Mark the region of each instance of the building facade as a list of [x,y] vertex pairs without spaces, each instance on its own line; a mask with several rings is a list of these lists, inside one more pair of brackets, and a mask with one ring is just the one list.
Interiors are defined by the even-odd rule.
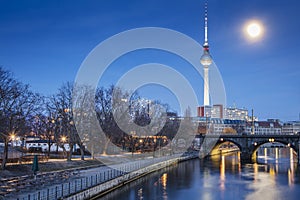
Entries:
[[282,131],[283,134],[291,135],[295,134],[299,134],[300,132],[300,121],[289,121],[291,122],[287,122],[283,124]]
[[[246,134],[266,135],[271,135],[276,134],[274,135],[281,134],[282,134],[282,125],[277,121],[255,121],[253,125],[252,122],[246,122],[246,126],[245,131]],[[251,129],[255,128],[254,129],[254,130]]]

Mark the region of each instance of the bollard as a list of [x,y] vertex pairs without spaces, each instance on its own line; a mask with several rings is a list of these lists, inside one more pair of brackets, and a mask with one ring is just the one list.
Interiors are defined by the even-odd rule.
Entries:
[[47,190],[47,200],[49,200],[49,187]]

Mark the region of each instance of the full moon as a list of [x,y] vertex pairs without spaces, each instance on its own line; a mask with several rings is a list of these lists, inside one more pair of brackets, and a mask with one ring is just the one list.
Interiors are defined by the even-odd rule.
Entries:
[[248,25],[247,28],[247,32],[249,36],[254,38],[259,36],[261,33],[261,26],[259,24],[255,23],[252,23]]
[[255,41],[259,39],[263,36],[264,30],[264,28],[261,22],[257,20],[252,20],[247,22],[244,27],[244,32],[248,39],[252,41]]

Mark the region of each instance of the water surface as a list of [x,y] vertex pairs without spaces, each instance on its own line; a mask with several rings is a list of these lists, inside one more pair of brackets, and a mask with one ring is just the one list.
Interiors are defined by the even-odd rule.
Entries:
[[131,183],[109,194],[101,199],[116,199],[120,200],[137,199],[150,200],[154,199],[187,200],[195,199],[199,200],[222,199],[230,200],[235,199],[241,199],[258,200],[256,199],[271,200],[300,199],[300,175],[293,151],[288,148],[261,148],[258,152],[258,163],[252,164],[241,165],[239,161],[239,153],[216,156],[206,160],[195,159],[172,166],[149,175]]

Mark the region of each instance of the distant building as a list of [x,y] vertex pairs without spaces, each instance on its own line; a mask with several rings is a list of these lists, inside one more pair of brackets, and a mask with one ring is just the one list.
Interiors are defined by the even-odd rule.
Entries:
[[224,117],[224,109],[222,104],[216,104],[218,105],[213,105],[211,112],[211,117],[214,118],[218,118],[223,119]]
[[[35,149],[40,148],[42,152],[47,152],[48,150],[48,140],[33,140],[29,141],[26,141],[26,143],[25,147],[30,151],[30,149]],[[63,150],[62,146],[60,145],[57,146],[57,144],[51,141],[51,145],[52,144],[50,148],[50,152],[54,152],[59,151],[57,152],[62,152]],[[70,149],[69,144],[66,143],[63,145],[66,151],[69,151]],[[73,149],[75,152],[78,145],[75,145]]]
[[[219,119],[239,120],[252,121],[252,117],[250,116],[248,116],[248,110],[244,108],[239,108],[233,107],[223,108],[225,107],[221,104],[215,104],[217,105],[209,106],[199,106],[197,109],[197,117],[220,118]],[[254,116],[253,119],[254,121],[258,121],[257,117]]]
[[199,106],[197,109],[197,117],[203,117],[216,118],[223,119],[224,114],[224,110],[223,105],[219,104],[211,106]]
[[300,121],[289,121],[291,122],[287,122],[283,124],[282,131],[283,134],[291,135],[300,133]]
[[203,134],[209,133],[212,134],[240,134],[244,133],[246,125],[246,122],[243,120],[234,120],[215,118],[209,118],[197,117],[199,118],[194,118],[194,120],[198,125],[198,133]]
[[[278,122],[280,121],[255,121],[254,124],[254,134],[261,135],[269,135],[278,134],[282,134],[282,125]],[[250,134],[252,134],[252,122],[247,122],[246,125],[245,133]]]
[[226,119],[235,120],[244,120],[248,121],[249,116],[248,115],[248,110],[244,108],[237,108],[233,107],[235,108],[228,107],[230,108],[225,108],[225,114],[224,118]]
[[199,106],[197,109],[197,117],[211,117],[211,113],[212,107],[210,106]]

